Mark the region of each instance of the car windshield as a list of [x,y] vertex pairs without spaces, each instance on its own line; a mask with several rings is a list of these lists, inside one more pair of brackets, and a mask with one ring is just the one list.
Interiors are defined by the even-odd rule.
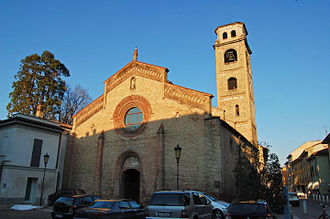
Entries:
[[86,192],[84,190],[78,189],[76,190],[76,194],[86,194]]
[[73,200],[75,200],[71,197],[61,197],[55,202],[59,203],[57,202],[65,203],[67,205],[73,205]]
[[149,205],[153,205],[170,206],[182,206],[189,205],[189,194],[183,193],[154,193],[152,197],[149,202]]
[[208,195],[204,194],[205,196],[214,202],[218,201],[218,200]]
[[295,193],[289,193],[289,197],[292,198],[297,197],[297,194]]
[[108,209],[112,208],[112,207],[114,203],[113,201],[98,201],[93,205],[89,207],[92,208],[103,208]]
[[246,214],[259,215],[267,215],[267,209],[265,205],[254,203],[239,203],[235,204],[232,204],[230,208],[230,214],[235,215],[242,215]]

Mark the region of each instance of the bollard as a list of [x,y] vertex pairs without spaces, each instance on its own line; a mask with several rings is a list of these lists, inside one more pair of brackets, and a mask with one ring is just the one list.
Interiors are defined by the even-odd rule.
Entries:
[[288,188],[289,187],[285,186],[283,192],[286,199],[286,203],[284,209],[284,218],[286,219],[290,219],[290,215],[293,216],[290,213],[290,208],[289,199],[288,192]]
[[307,214],[307,208],[306,203],[306,199],[304,199],[303,202],[303,211],[306,216]]

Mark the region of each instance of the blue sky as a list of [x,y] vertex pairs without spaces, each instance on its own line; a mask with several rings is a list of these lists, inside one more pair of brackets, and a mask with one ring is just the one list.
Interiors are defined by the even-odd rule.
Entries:
[[216,105],[215,55],[212,46],[217,38],[214,32],[217,26],[239,21],[245,23],[249,34],[248,41],[252,52],[251,59],[257,117],[258,139],[271,145],[271,151],[279,155],[282,164],[289,153],[308,140],[322,140],[330,129],[330,12],[330,0],[324,0],[236,0],[230,1],[216,0],[134,1],[130,0],[114,1],[85,1],[81,0],[49,1],[1,0],[0,8],[0,119],[5,119],[7,114],[6,107],[9,101],[8,95],[12,90],[11,85],[18,70],[21,59],[34,53],[40,54],[45,50],[49,50],[70,69],[71,76],[67,81],[71,86],[80,85],[88,90],[93,100],[103,93],[103,82],[126,64],[131,61],[134,48],[138,45],[140,61],[169,68],[169,80],[176,84],[190,88],[213,94],[213,105]]

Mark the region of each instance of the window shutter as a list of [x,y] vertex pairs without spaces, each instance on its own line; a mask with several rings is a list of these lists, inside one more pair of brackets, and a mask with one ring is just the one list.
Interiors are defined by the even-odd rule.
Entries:
[[38,139],[34,139],[34,142],[32,154],[30,166],[33,167],[39,167],[40,163],[41,150],[42,144],[42,140]]

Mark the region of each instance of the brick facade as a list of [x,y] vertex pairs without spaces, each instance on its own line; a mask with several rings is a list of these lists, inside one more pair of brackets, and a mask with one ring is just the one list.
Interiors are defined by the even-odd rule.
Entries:
[[[176,189],[176,173],[177,169],[174,148],[177,144],[182,147],[180,163],[180,189],[194,189],[217,195],[233,198],[234,184],[234,176],[233,172],[242,144],[254,147],[247,139],[251,137],[250,135],[246,138],[220,118],[221,109],[211,107],[211,101],[212,95],[202,92],[174,85],[167,80],[168,69],[144,63],[137,61],[137,52],[133,60],[106,81],[104,93],[92,103],[74,116],[72,138],[68,146],[65,169],[67,174],[64,183],[67,187],[82,188],[92,193],[101,193],[103,197],[114,198],[124,197],[129,189],[129,185],[134,186],[138,184],[138,197],[131,197],[141,202],[146,201],[155,190]],[[143,115],[142,124],[136,131],[128,131],[125,126],[125,114],[133,107],[139,108]],[[242,107],[242,113],[249,112],[248,107]],[[100,135],[105,136],[100,147]],[[220,182],[220,187],[215,186],[215,181]],[[139,181],[133,185],[128,184],[135,180]],[[139,177],[134,178],[136,172]]]

